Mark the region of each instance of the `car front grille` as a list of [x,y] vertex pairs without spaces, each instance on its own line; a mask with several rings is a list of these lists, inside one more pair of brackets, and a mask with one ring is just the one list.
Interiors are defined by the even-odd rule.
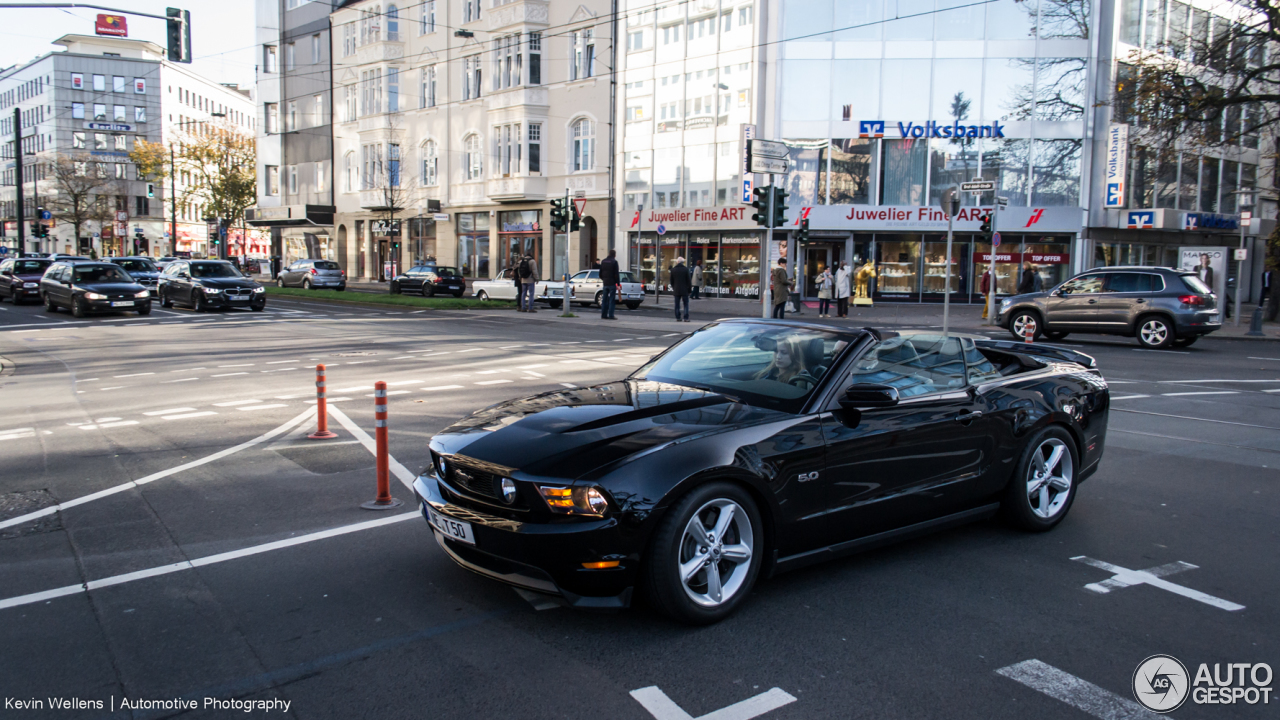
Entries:
[[459,487],[475,495],[499,501],[499,497],[495,482],[495,478],[492,474],[472,468],[462,467],[455,463],[449,470],[448,480],[452,482]]

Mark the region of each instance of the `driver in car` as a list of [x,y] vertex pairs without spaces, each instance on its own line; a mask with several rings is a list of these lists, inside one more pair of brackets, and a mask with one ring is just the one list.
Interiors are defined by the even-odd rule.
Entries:
[[804,354],[799,341],[794,335],[775,338],[774,356],[771,362],[756,375],[756,379],[765,379],[788,383],[797,378],[801,378],[806,381],[813,380],[805,365]]

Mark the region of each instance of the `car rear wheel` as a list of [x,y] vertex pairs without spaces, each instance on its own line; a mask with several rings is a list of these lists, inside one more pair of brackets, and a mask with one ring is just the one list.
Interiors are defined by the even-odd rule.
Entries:
[[490,300],[489,296],[486,291],[482,290],[476,294],[476,299],[484,302]]
[[643,577],[649,597],[657,609],[682,622],[701,625],[717,622],[732,613],[745,599],[757,578],[764,553],[763,525],[754,501],[742,487],[726,482],[713,482],[696,488],[680,500],[661,521],[651,541]]
[[595,296],[594,305],[598,307],[602,307],[603,295],[603,291],[598,291]]
[[71,308],[73,316],[77,318],[84,318],[87,314],[87,310],[83,298],[78,297],[73,298]]
[[393,281],[390,283],[389,290],[390,294],[397,295],[401,293],[401,289],[399,283]]
[[458,298],[459,298],[463,297],[464,293],[464,291],[459,291],[452,293],[453,297]]
[[1180,348],[1187,347],[1195,343],[1199,338],[1199,336],[1189,336],[1191,337],[1178,338],[1173,341],[1173,346]]
[[433,285],[429,287],[424,282],[422,293],[424,297],[435,297],[435,289]]
[[45,308],[47,312],[52,313],[57,312],[57,307],[50,296],[46,294],[43,299]]
[[303,289],[308,290],[312,290],[312,284],[309,278],[303,280]]
[[1146,316],[1138,320],[1136,336],[1142,346],[1149,349],[1162,349],[1168,347],[1175,339],[1173,329],[1166,318],[1159,316]]
[[1008,520],[1015,526],[1027,531],[1040,532],[1052,529],[1066,516],[1075,497],[1077,458],[1074,440],[1066,430],[1059,426],[1050,426],[1035,434],[1025,448],[1017,469],[1007,488],[1001,509]]
[[284,288],[285,284],[283,278],[278,278],[276,279],[276,283],[277,287]]
[[1011,317],[1009,328],[1010,333],[1018,340],[1025,340],[1027,332],[1030,331],[1034,337],[1040,334],[1040,328],[1041,324],[1040,319],[1037,313],[1029,311],[1018,311]]
[[631,310],[637,310],[640,306],[640,302],[627,302],[625,304],[627,308]]

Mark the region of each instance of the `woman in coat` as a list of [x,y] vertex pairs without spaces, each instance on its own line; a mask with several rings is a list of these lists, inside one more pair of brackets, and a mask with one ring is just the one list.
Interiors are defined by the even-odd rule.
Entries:
[[849,298],[851,294],[851,281],[849,264],[845,262],[840,262],[839,267],[835,274],[834,283],[834,296],[836,300],[837,308],[837,316],[842,318],[847,317]]
[[700,299],[701,289],[704,285],[702,260],[697,260],[692,271],[692,278],[691,295],[692,299]]
[[817,287],[820,304],[819,311],[819,317],[822,318],[830,317],[829,313],[833,294],[834,280],[830,268],[825,268],[815,279],[815,284]]

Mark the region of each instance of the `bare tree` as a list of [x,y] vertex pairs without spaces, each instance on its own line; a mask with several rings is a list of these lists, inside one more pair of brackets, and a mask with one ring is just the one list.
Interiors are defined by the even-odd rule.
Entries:
[[83,154],[76,156],[62,156],[49,164],[53,193],[42,200],[55,220],[72,225],[77,245],[83,228],[91,223],[98,223],[101,228],[113,220],[111,209],[114,197],[120,195],[120,187],[113,175],[109,164],[97,162],[91,155]]

